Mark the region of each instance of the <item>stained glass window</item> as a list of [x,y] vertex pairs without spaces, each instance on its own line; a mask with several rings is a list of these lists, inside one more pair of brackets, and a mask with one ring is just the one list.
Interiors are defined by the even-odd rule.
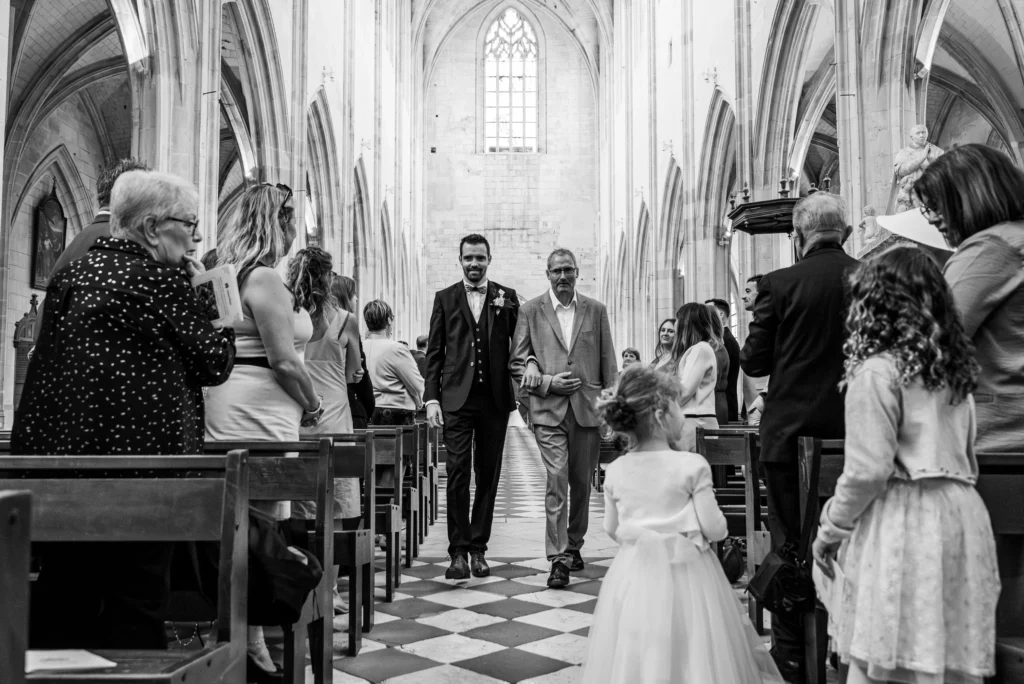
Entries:
[[484,135],[486,150],[490,152],[537,152],[538,108],[538,42],[532,26],[513,8],[508,8],[494,22],[488,30],[484,47],[485,69]]

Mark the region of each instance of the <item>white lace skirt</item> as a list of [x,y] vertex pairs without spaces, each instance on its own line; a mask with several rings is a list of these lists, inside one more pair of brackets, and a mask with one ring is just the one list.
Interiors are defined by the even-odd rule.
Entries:
[[665,534],[648,531],[630,531],[621,526],[616,533],[622,545],[604,580],[589,637],[588,652],[581,679],[585,684],[782,684],[782,679],[768,652],[745,615],[743,609],[711,548],[698,546],[680,534]]
[[987,509],[973,486],[946,479],[914,481],[894,480],[858,520],[850,539],[841,546],[838,559],[846,577],[843,588],[837,590],[841,607],[829,615],[829,629],[843,662],[856,661],[871,679],[918,684],[981,684],[983,677],[994,673],[995,616],[1000,584],[994,539]]

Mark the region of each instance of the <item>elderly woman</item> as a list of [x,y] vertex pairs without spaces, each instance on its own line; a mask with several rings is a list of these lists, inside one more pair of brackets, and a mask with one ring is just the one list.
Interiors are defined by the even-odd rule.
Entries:
[[364,321],[368,330],[364,346],[368,372],[374,389],[375,407],[369,425],[413,425],[416,411],[423,405],[424,380],[408,347],[391,339],[394,315],[390,306],[381,300],[375,300],[368,303],[363,310]]
[[[204,414],[202,386],[223,384],[232,370],[235,352],[232,331],[213,329],[187,277],[203,267],[193,257],[198,237],[198,193],[192,185],[172,175],[132,170],[121,175],[113,187],[111,201],[111,237],[99,237],[86,256],[57,273],[48,285],[37,346],[13,425],[12,454],[106,455],[115,454],[173,455],[202,453]],[[32,648],[165,648],[164,619],[172,545],[163,543],[49,544],[40,553],[43,566],[33,593],[30,644]]]

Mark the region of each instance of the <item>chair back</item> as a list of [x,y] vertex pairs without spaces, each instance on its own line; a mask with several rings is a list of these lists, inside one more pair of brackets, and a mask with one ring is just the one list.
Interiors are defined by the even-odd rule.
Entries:
[[993,532],[998,535],[1024,535],[1024,507],[1020,506],[1020,495],[1024,488],[1024,453],[978,453],[977,458],[979,469],[979,476],[976,488],[988,508]]
[[358,478],[363,480],[361,510],[363,529],[373,530],[376,506],[376,471],[375,466],[376,456],[377,434],[373,429],[357,434],[344,433],[323,435],[332,439],[333,443],[331,450],[335,478]]
[[757,428],[717,429],[707,429],[701,426],[696,427],[696,437],[697,453],[701,454],[711,466],[742,466],[746,464],[747,435]]
[[812,542],[820,512],[821,502],[834,494],[837,481],[842,473],[844,461],[844,440],[825,440],[801,436],[798,440],[798,455],[801,521],[805,521],[809,515],[814,521],[811,538]]
[[27,491],[0,491],[0,594],[3,598],[3,609],[0,613],[0,683],[21,684],[25,681],[24,659],[28,641],[28,611],[30,556],[31,493]]
[[235,449],[225,456],[10,456],[0,458],[0,489],[25,489],[33,494],[32,542],[133,542],[220,541],[219,596],[231,598],[218,602],[218,641],[232,644],[232,657],[244,654],[248,573],[248,453]]

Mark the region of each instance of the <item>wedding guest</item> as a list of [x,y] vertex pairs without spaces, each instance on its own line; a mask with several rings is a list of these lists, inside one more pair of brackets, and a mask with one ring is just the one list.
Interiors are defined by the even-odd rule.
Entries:
[[[746,420],[748,425],[758,426],[765,407],[769,377],[752,377],[743,372],[741,380],[742,404],[742,415]],[[755,274],[746,280],[742,299],[745,310],[749,312],[753,311],[758,292],[758,288],[763,277],[763,274]]]
[[712,304],[706,304],[712,315],[711,321],[713,334],[711,344],[715,352],[717,375],[715,387],[715,412],[719,425],[727,423],[729,414],[728,393],[728,382],[731,370],[729,353],[725,344],[724,335],[724,328],[721,321],[718,308]]
[[672,351],[675,339],[676,329],[676,318],[668,318],[661,322],[658,331],[658,337],[659,341],[654,353],[654,357],[651,365],[656,368],[660,369],[671,361],[672,357]]
[[[375,408],[375,402],[373,388],[366,366],[366,359],[361,338],[358,333],[358,318],[354,317],[360,360],[360,366],[362,373],[358,380],[348,384],[347,388],[350,410],[354,430],[362,430],[368,428],[369,418]],[[333,273],[332,292],[341,310],[350,312],[354,315],[358,308],[357,286],[355,280],[350,277]]]
[[728,364],[728,374],[726,383],[727,418],[729,422],[739,421],[739,377],[740,373],[739,354],[740,348],[730,326],[731,312],[731,307],[728,302],[723,299],[714,298],[704,302],[715,307],[715,311],[721,322],[723,330],[723,342],[727,352]]
[[974,487],[979,472],[974,443],[975,421],[973,396],[978,370],[973,351],[938,265],[920,248],[898,245],[861,266],[851,277],[851,301],[846,321],[845,408],[847,429],[843,470],[832,497],[823,508],[812,555],[827,576],[838,577],[828,627],[842,663],[849,665],[848,684],[900,681],[979,682],[995,673],[996,604],[1000,589],[995,543],[987,509]]
[[[87,455],[128,454],[157,455],[202,454],[203,450],[204,403],[201,387],[223,383],[231,373],[235,354],[232,330],[214,330],[188,279],[203,268],[193,257],[198,234],[198,192],[190,183],[173,175],[135,170],[121,174],[110,191],[111,237],[97,237],[89,253],[56,273],[49,283],[40,321],[38,342],[13,424],[10,453],[17,455],[56,454]],[[42,567],[31,593],[30,648],[165,649],[164,611],[169,595],[169,574],[173,543],[109,543],[46,544],[38,549]]]
[[[303,360],[304,349],[314,330],[310,315],[296,300],[275,268],[288,252],[296,235],[294,209],[290,204],[292,190],[282,185],[259,184],[248,188],[243,192],[238,211],[218,245],[218,265],[233,264],[236,269],[244,319],[236,328],[237,359],[234,370],[226,384],[209,388],[206,437],[210,440],[255,441],[297,441],[301,423],[314,424],[323,413],[323,399],[318,393]],[[264,639],[262,627],[250,625],[248,642],[249,668],[253,675],[263,677],[256,670],[272,675],[279,670],[272,661]],[[290,502],[255,502],[250,505],[280,520],[290,517]]]
[[362,315],[368,330],[364,344],[368,371],[374,390],[375,408],[369,420],[369,425],[413,425],[416,411],[423,405],[424,379],[420,374],[409,348],[391,339],[393,332],[394,315],[390,306],[381,300],[374,300],[365,305]]
[[[795,265],[765,275],[760,283],[748,336],[741,352],[741,365],[747,374],[755,377],[772,376],[764,415],[760,423],[761,457],[767,498],[772,549],[799,545],[801,496],[797,466],[797,437],[840,439],[844,436],[843,396],[838,386],[843,375],[843,355],[846,273],[859,263],[843,251],[843,244],[853,230],[847,222],[845,204],[839,196],[820,192],[800,200],[793,209],[794,241],[800,259]],[[773,655],[783,675],[788,681],[803,682],[805,653],[802,615],[778,612],[772,616]]]
[[640,353],[634,348],[629,347],[624,349],[621,355],[622,357],[622,367],[625,368],[635,363],[640,363]]
[[682,437],[685,419],[681,409],[682,391],[676,378],[636,364],[623,372],[615,389],[606,391],[598,405],[604,422],[634,445],[628,452],[607,467],[605,479],[605,532],[620,545],[600,591],[581,680],[584,684],[659,683],[739,684],[782,683],[780,675],[727,580],[710,543],[723,541],[728,533],[726,520],[715,499],[710,468],[704,457],[671,449]]
[[714,321],[716,317],[705,304],[686,303],[677,312],[675,343],[673,347],[671,366],[682,387],[681,401],[685,418],[682,440],[677,446],[682,451],[696,451],[696,429],[698,425],[708,429],[717,429],[719,425],[715,405],[715,391],[718,381],[718,372],[716,354],[712,344],[714,340]]

